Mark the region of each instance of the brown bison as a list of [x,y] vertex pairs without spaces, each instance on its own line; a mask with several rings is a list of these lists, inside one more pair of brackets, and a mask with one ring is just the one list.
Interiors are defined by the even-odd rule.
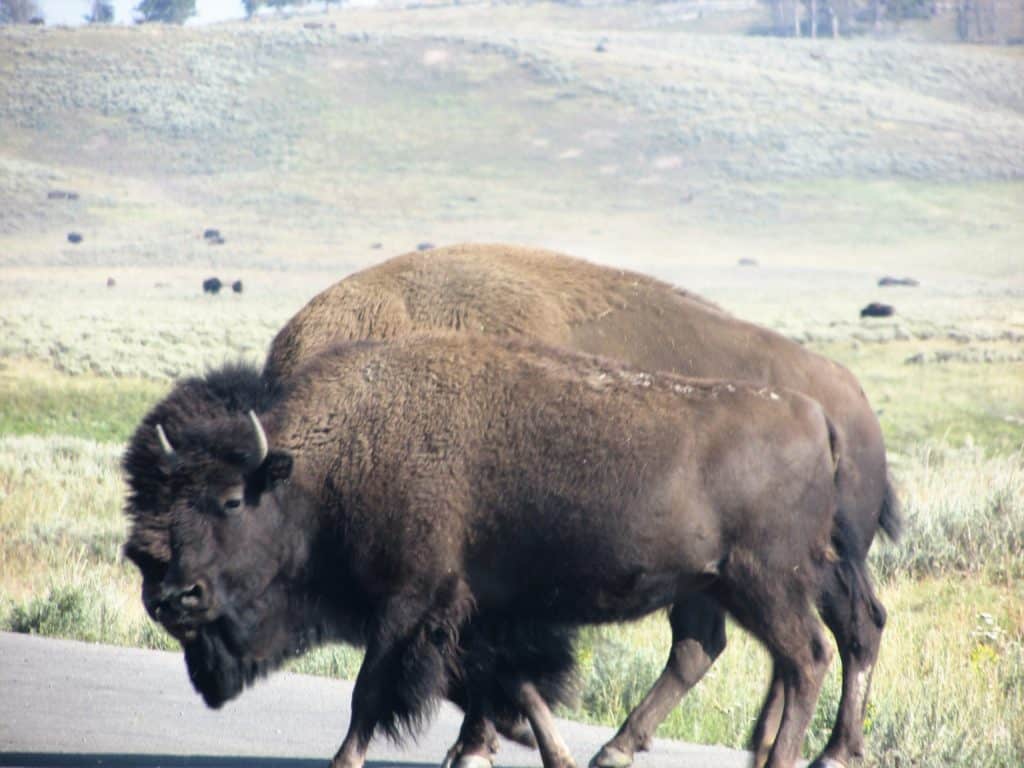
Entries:
[[[817,401],[786,390],[649,373],[523,340],[451,334],[342,345],[318,356],[275,389],[256,372],[242,369],[182,383],[142,421],[125,456],[132,521],[125,553],[146,573],[156,560],[164,578],[145,587],[146,608],[183,644],[190,678],[207,703],[217,707],[257,677],[321,641],[336,639],[365,646],[366,655],[356,682],[349,730],[333,761],[335,768],[362,767],[373,732],[414,726],[457,676],[470,693],[467,722],[485,723],[491,695],[475,699],[472,692],[498,687],[525,713],[535,733],[545,768],[567,768],[573,761],[555,729],[544,695],[515,663],[523,631],[633,619],[669,606],[674,616],[692,595],[729,612],[770,650],[780,695],[767,700],[757,728],[772,732],[758,765],[794,766],[831,655],[811,607],[829,576],[828,563],[847,560],[851,534],[837,515],[840,440]],[[496,662],[481,670],[465,661],[490,646]],[[243,417],[235,406],[254,398],[263,406]],[[209,387],[217,396],[190,396]]]
[[871,302],[860,310],[860,317],[890,317],[895,314],[895,310],[892,305],[876,302]]
[[[879,527],[895,540],[901,531],[898,508],[888,475],[884,443],[878,421],[855,377],[841,365],[805,349],[777,333],[736,318],[701,297],[643,275],[599,266],[553,252],[499,245],[462,245],[400,256],[341,280],[314,298],[276,335],[264,369],[269,380],[282,378],[315,353],[340,340],[397,338],[424,329],[445,329],[528,336],[558,346],[620,359],[646,370],[666,371],[691,376],[730,379],[793,389],[817,399],[842,436],[842,514],[853,541],[852,558],[863,561]],[[862,726],[871,674],[886,616],[868,581],[838,562],[832,565],[820,599],[821,612],[837,641],[843,666],[842,696],[833,733],[820,761],[844,766],[863,751]],[[621,768],[629,764],[681,697],[701,678],[726,645],[722,608],[699,594],[686,597],[672,613],[673,644],[667,666],[652,690],[593,762],[602,768]],[[781,707],[781,682],[773,682],[775,712]]]

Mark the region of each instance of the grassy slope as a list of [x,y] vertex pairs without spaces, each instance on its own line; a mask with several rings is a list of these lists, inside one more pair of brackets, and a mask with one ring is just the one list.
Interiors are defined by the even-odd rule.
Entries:
[[[576,10],[541,5],[522,8],[356,11],[330,15],[334,28],[304,29],[298,22],[238,24],[199,29],[0,30],[0,117],[6,128],[0,155],[10,205],[0,212],[0,248],[7,263],[165,263],[279,266],[331,262],[340,251],[364,263],[375,240],[394,251],[422,240],[501,239],[548,243],[595,255],[635,250],[722,263],[754,248],[777,263],[969,270],[987,276],[1018,273],[1024,199],[1018,179],[1024,169],[1024,91],[1021,60],[999,50],[860,40],[834,44],[689,34],[681,24],[662,24],[650,8]],[[211,224],[229,230],[228,243],[213,253],[193,236]],[[84,194],[76,203],[45,201],[52,186],[72,186]],[[86,230],[86,242],[74,250],[60,241],[71,226]],[[599,37],[610,39],[605,54],[593,51]]]

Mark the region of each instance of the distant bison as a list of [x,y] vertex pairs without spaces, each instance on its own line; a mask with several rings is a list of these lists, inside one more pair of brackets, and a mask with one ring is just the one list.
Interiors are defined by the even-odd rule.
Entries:
[[115,278],[112,277],[108,277],[106,281],[106,287],[111,288],[116,286],[116,282]]
[[67,241],[73,244],[78,244],[82,242],[84,238],[80,233],[76,232],[70,232],[67,236]]
[[79,196],[78,192],[63,190],[50,190],[47,195],[48,199],[58,199],[77,200]]
[[860,310],[860,317],[888,317],[894,315],[895,311],[893,306],[887,304],[876,302],[872,302]]
[[[548,251],[500,245],[461,245],[399,256],[343,279],[312,299],[277,335],[268,354],[265,373],[270,383],[284,378],[316,353],[341,340],[396,338],[425,329],[447,329],[503,335],[524,335],[563,347],[623,360],[643,368],[700,377],[745,380],[764,386],[787,386],[819,400],[835,424],[845,446],[839,461],[845,465],[842,508],[855,535],[858,558],[865,558],[878,527],[895,539],[901,529],[897,501],[888,477],[884,443],[878,421],[856,378],[845,368],[773,332],[738,319],[700,296],[637,273],[603,267]],[[598,757],[601,767],[627,764],[680,697],[702,676],[726,644],[722,610],[693,598],[673,625],[673,652],[655,688]],[[823,593],[824,616],[839,645],[843,666],[843,695],[826,757],[845,765],[862,750],[863,701],[879,645],[886,612],[873,596],[857,605],[857,614],[847,613],[850,575],[838,566]]]
[[737,262],[739,266],[750,267],[755,267],[759,266],[758,260],[751,258],[740,258]]
[[417,245],[417,251],[426,251],[431,250],[435,248],[434,244],[430,242],[422,242]]
[[203,238],[207,240],[216,239],[222,238],[219,229],[209,228],[203,231]]
[[239,294],[243,293],[243,284],[241,280],[236,280],[232,283],[231,287],[234,293]]
[[890,276],[885,276],[878,280],[878,286],[882,287],[893,286],[900,286],[915,287],[919,285],[919,281],[910,277],[899,278]]
[[211,277],[204,280],[202,284],[203,291],[214,295],[218,294],[223,286],[222,281],[217,277]]
[[[180,383],[137,428],[123,462],[128,477],[130,532],[124,553],[142,570],[144,607],[182,643],[190,680],[209,706],[219,707],[260,676],[320,643],[342,641],[367,648],[353,695],[350,728],[332,763],[335,768],[362,768],[373,733],[410,730],[455,683],[494,694],[484,701],[470,697],[464,734],[480,732],[499,694],[528,714],[546,768],[569,768],[573,761],[528,670],[508,664],[477,666],[483,648],[496,659],[528,647],[515,638],[578,625],[628,620],[670,607],[673,627],[688,616],[691,598],[729,612],[769,649],[774,665],[773,689],[758,721],[764,759],[778,768],[794,766],[832,654],[812,608],[837,562],[847,562],[852,532],[837,516],[843,474],[839,438],[818,402],[787,390],[651,373],[521,340],[454,333],[340,345],[311,360],[279,390],[244,368]],[[242,415],[234,409],[255,393],[261,408]],[[217,389],[220,409],[201,393]],[[857,608],[835,605],[846,616]]]

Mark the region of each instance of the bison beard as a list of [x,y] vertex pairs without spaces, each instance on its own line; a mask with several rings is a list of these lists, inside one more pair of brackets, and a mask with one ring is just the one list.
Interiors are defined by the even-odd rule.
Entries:
[[298,596],[291,597],[280,585],[274,585],[257,600],[245,606],[226,601],[224,614],[215,621],[201,626],[188,638],[182,640],[189,677],[195,689],[210,707],[219,708],[227,701],[237,696],[247,687],[281,667],[287,660],[298,657],[321,644],[328,633],[320,617]]
[[240,694],[244,687],[251,684],[269,671],[256,661],[248,660],[236,650],[229,649],[219,623],[199,630],[194,640],[184,642],[184,651],[189,677],[196,691],[200,693],[205,703],[212,708],[219,708],[227,701]]

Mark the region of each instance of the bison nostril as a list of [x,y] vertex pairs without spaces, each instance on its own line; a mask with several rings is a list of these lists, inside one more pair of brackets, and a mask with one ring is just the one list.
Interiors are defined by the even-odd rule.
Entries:
[[206,598],[206,589],[202,582],[198,582],[182,591],[179,596],[179,603],[182,608],[188,610],[193,610],[201,607],[205,604]]

